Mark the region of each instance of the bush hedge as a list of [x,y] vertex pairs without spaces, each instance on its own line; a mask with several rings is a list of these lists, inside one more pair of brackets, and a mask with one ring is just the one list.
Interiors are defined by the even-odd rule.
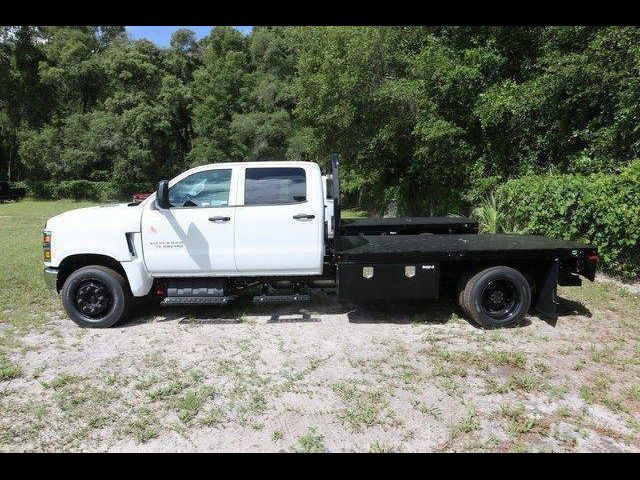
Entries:
[[111,182],[103,181],[75,180],[55,181],[52,180],[48,181],[28,181],[16,182],[16,185],[21,186],[25,188],[28,196],[37,199],[50,199],[54,200],[59,199],[92,200],[101,202],[119,200],[127,201],[133,192],[147,192],[150,188],[139,185],[117,185]]
[[29,181],[17,182],[26,189],[28,196],[39,199],[66,199],[104,201],[108,200],[110,195],[110,186],[108,182],[97,182],[85,180],[67,180],[63,181]]
[[602,270],[629,279],[637,279],[640,275],[640,161],[635,161],[618,174],[529,176],[508,181],[497,188],[497,193],[502,202],[505,216],[523,232],[574,240],[598,246]]

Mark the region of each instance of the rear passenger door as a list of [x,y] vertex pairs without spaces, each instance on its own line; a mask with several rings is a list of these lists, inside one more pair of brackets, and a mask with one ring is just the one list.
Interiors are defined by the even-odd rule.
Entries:
[[238,191],[239,203],[236,208],[235,239],[235,251],[236,267],[240,273],[258,275],[271,275],[275,274],[292,275],[319,274],[322,269],[323,257],[322,246],[323,204],[319,190],[313,185],[309,185],[309,180],[317,176],[307,167],[245,167],[241,173]]

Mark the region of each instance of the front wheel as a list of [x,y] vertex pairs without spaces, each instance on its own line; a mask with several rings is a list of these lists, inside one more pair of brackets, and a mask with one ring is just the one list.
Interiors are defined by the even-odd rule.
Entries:
[[97,265],[93,265],[80,268],[72,273],[66,280],[61,291],[62,303],[68,315],[74,322],[83,327],[104,328],[110,327],[122,319],[127,315],[131,301],[131,296],[125,280],[120,274],[111,269]]
[[466,283],[460,295],[461,306],[469,315],[472,319],[485,328],[494,328],[511,326],[522,321],[530,308],[531,300],[531,288],[525,277],[518,271],[510,267],[498,266],[485,269],[472,276]]

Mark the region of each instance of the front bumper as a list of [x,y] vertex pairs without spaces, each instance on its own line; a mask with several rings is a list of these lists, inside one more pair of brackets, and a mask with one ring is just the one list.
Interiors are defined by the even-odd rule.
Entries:
[[44,268],[44,277],[47,288],[57,293],[57,282],[58,270],[53,268]]

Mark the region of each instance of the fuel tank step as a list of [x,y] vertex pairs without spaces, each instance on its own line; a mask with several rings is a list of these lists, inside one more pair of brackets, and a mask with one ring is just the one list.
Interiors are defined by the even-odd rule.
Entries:
[[224,280],[220,278],[178,278],[167,280],[167,297],[224,297]]
[[223,305],[228,303],[233,300],[233,297],[227,296],[203,296],[199,297],[189,296],[181,296],[179,297],[165,297],[161,302],[161,306],[182,305]]

